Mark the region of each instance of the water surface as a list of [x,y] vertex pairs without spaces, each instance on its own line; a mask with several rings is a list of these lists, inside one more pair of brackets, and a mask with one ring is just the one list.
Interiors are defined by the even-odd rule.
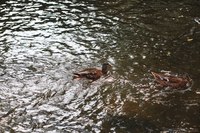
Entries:
[[[200,95],[198,94],[200,83],[200,59],[200,14],[200,4],[199,0],[168,1],[116,0],[103,0],[99,1],[95,0],[68,1],[38,0],[0,1],[0,89],[1,93],[0,98],[0,132],[72,132],[114,132],[118,133],[137,132],[200,132]],[[194,84],[189,91],[174,91],[156,88],[150,71],[160,71],[163,70],[169,71],[180,74],[189,74],[192,79]],[[89,85],[86,81],[73,81],[72,76],[73,72],[88,67],[100,67],[103,62],[110,62],[113,66],[109,79],[103,78]]]

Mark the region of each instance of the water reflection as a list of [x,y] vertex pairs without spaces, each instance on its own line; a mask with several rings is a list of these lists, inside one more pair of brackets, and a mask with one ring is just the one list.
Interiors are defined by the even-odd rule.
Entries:
[[[199,23],[196,21],[199,17],[199,1],[184,1],[180,2],[156,1],[143,1],[135,0],[127,1],[121,0],[103,1],[96,1],[92,0],[86,1],[48,1],[44,0],[36,1],[23,0],[13,1],[0,1],[0,12],[1,16],[0,21],[0,89],[1,93],[0,98],[0,131],[5,132],[121,132],[158,132],[162,131],[179,132],[199,132],[199,126],[200,120],[199,115],[199,95],[194,91],[199,91],[199,48]],[[151,70],[168,70],[179,73],[188,73],[194,81],[192,91],[180,92],[181,91],[160,90],[154,86],[153,79],[149,72]],[[72,73],[77,70],[88,67],[99,66],[106,61],[110,62],[113,66],[113,70],[109,80],[103,78],[89,85],[83,81],[72,81]]]

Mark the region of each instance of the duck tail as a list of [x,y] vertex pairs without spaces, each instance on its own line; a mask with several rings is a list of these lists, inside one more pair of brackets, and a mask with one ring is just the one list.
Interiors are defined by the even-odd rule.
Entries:
[[76,79],[80,79],[81,77],[82,76],[78,73],[73,73],[74,75],[73,76],[73,80]]
[[156,80],[161,79],[162,79],[160,74],[159,74],[155,72],[151,72],[151,73],[154,77]]

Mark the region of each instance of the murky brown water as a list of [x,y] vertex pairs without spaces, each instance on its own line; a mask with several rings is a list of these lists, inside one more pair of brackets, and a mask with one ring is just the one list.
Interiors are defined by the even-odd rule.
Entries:
[[[81,132],[103,132],[129,133],[156,132],[200,132],[200,95],[196,92],[200,91],[200,59],[200,0],[167,1],[117,0],[86,0],[76,1],[20,0],[9,0],[0,2],[0,101],[0,132],[36,132],[47,132],[51,133],[64,132],[76,133]],[[181,91],[159,90],[154,86],[152,74],[148,73],[152,70],[156,71],[165,70],[182,74],[186,73],[190,75],[194,82],[191,90],[185,92]],[[108,61],[114,66],[109,80],[101,79],[91,84],[85,83],[85,81],[72,81],[72,73],[77,70],[92,66],[101,66],[102,63]]]

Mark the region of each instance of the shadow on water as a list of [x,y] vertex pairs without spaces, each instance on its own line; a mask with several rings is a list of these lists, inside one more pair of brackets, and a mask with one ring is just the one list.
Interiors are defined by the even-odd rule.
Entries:
[[[200,98],[198,95],[195,96],[194,92],[188,92],[182,93],[178,92],[174,93],[167,91],[162,92],[156,91],[151,92],[143,94],[139,93],[135,94],[132,92],[133,97],[130,96],[128,91],[126,95],[127,96],[119,110],[115,108],[109,112],[102,125],[103,127],[102,132],[114,132],[112,131],[120,132],[199,132],[199,126],[190,127],[199,122],[199,117],[194,117],[192,117],[195,113],[195,116],[199,113],[199,103],[193,102]],[[111,103],[109,106],[113,105]]]
[[[0,1],[0,89],[1,93],[0,98],[0,132],[99,132],[115,132],[119,133],[132,132],[200,132],[200,112],[199,77],[200,69],[199,54],[200,31],[199,0],[168,1],[114,0],[109,1],[103,0],[99,1],[91,0],[72,1],[22,0],[14,1]],[[151,70],[157,71],[166,70],[182,74],[189,74],[194,82],[191,90],[183,91],[158,88],[154,85],[153,76],[149,74]],[[102,62],[108,62],[114,65],[109,77],[104,77],[91,84],[84,80],[74,81],[72,79],[73,72],[89,67],[101,66]]]

